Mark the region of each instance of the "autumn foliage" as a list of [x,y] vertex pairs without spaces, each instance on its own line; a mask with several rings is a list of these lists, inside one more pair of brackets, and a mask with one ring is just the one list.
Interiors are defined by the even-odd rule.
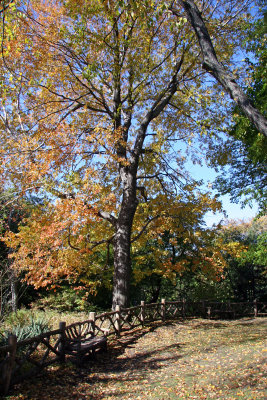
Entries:
[[[12,185],[17,194],[30,200],[32,195],[39,198],[29,218],[25,219],[18,234],[9,234],[5,241],[13,250],[14,267],[24,271],[26,280],[37,288],[59,284],[63,280],[69,280],[94,291],[100,281],[110,285],[111,269],[114,260],[114,281],[113,304],[126,305],[129,300],[129,279],[131,268],[131,255],[138,257],[138,251],[147,243],[160,243],[165,232],[169,232],[175,256],[157,250],[157,244],[153,254],[156,270],[168,277],[183,270],[186,264],[199,265],[216,276],[221,276],[224,265],[221,248],[216,246],[211,233],[201,228],[204,212],[219,210],[220,204],[207,192],[201,193],[198,184],[186,173],[186,158],[192,156],[195,162],[200,162],[201,156],[190,145],[209,145],[212,139],[206,135],[212,129],[214,138],[218,135],[216,129],[225,120],[227,103],[222,93],[213,82],[208,82],[206,73],[202,68],[198,42],[180,6],[181,17],[172,13],[163,1],[45,1],[33,0],[28,2],[13,2],[5,12],[1,28],[4,32],[0,67],[3,77],[1,83],[2,109],[0,123],[1,130],[0,147],[2,188]],[[231,19],[226,1],[221,1],[219,6],[200,4],[218,55],[225,65],[229,64],[241,34],[239,29],[247,7],[231,1]],[[192,250],[183,257],[178,257],[177,238],[192,243]],[[142,274],[140,270],[134,272],[137,278]],[[217,105],[216,111],[212,105],[215,101]],[[218,40],[223,34],[226,40]]]

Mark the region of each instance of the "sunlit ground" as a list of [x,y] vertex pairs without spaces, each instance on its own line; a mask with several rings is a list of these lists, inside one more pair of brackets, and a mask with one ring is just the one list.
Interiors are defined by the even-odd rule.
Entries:
[[12,400],[25,399],[54,399],[98,400],[111,399],[151,399],[155,400],[162,399],[262,399],[267,397],[266,386],[266,359],[267,349],[266,342],[267,320],[263,318],[256,319],[244,319],[236,321],[209,321],[201,319],[171,323],[166,325],[157,324],[121,337],[119,342],[110,343],[108,354],[99,354],[96,363],[90,360],[80,370],[68,362],[64,367],[55,366],[38,378],[33,379],[15,388],[8,398]]

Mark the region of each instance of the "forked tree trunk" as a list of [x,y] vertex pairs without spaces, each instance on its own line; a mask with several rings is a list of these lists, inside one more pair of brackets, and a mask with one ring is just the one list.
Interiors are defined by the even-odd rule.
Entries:
[[[140,155],[141,155],[148,125],[154,119],[161,113],[172,97],[177,90],[178,86],[177,76],[183,63],[183,55],[180,60],[175,65],[174,71],[166,88],[158,95],[150,109],[145,115],[136,134],[136,139],[132,151],[127,155],[126,146],[119,142],[117,146],[117,156],[124,161],[119,164],[119,174],[122,185],[122,200],[119,214],[117,219],[113,226],[115,226],[114,251],[114,268],[113,297],[112,306],[114,310],[117,304],[125,308],[129,302],[129,295],[131,260],[130,250],[131,248],[131,235],[134,218],[138,202],[136,194],[137,186],[137,173]],[[120,87],[118,83],[119,76],[115,75],[114,100],[116,115],[114,128],[117,129],[121,127],[121,121],[120,112],[121,108]],[[124,126],[124,143],[128,141],[128,133],[131,123],[131,116]]]

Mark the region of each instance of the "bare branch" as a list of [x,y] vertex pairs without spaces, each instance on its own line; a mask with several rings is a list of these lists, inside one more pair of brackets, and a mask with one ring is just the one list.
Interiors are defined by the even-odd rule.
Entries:
[[114,227],[117,221],[116,217],[115,217],[111,214],[107,212],[103,211],[99,211],[98,213],[98,217],[99,216],[104,219],[108,221],[109,221]]
[[[113,240],[115,235],[111,236],[110,238],[101,240],[99,241],[90,241],[89,243],[93,245],[90,248],[91,250],[98,246],[102,244],[108,244],[108,250],[109,248],[110,242],[111,244]],[[109,253],[109,250],[108,251]]]
[[75,250],[79,251],[82,249],[80,248],[79,248],[71,244],[70,238],[71,234],[70,229],[69,227],[68,237],[67,240],[68,238],[68,243],[71,248]]

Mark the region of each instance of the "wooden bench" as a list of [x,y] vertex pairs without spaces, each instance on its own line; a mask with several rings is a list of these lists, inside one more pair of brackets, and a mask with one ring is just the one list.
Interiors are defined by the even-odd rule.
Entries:
[[91,328],[92,328],[89,324],[85,329],[79,324],[73,324],[69,326],[65,329],[64,342],[64,353],[73,357],[78,364],[81,364],[88,355],[95,359],[96,356],[96,351],[107,351],[107,338],[108,330],[102,329],[101,336],[95,336]]
[[107,351],[107,338],[106,336],[94,337],[92,336],[91,338],[83,339],[78,338],[75,340],[66,340],[65,349],[65,353],[69,355],[73,356],[79,360],[81,363],[85,355],[91,355],[94,359],[96,355],[96,350],[100,350]]

